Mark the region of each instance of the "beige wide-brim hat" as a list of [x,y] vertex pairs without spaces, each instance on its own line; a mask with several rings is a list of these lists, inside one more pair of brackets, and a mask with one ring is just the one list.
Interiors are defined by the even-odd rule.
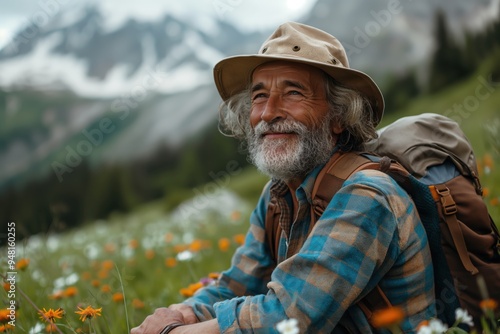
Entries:
[[214,68],[214,80],[220,95],[224,101],[248,87],[252,74],[256,67],[265,63],[280,60],[306,64],[320,69],[332,77],[343,86],[356,90],[368,98],[373,112],[375,126],[379,123],[382,118],[384,109],[384,101],[383,96],[378,86],[367,74],[350,68],[345,50],[341,43],[333,36],[319,29],[306,25],[294,22],[289,22],[281,25],[263,44],[257,54],[232,56],[224,59],[217,63]]

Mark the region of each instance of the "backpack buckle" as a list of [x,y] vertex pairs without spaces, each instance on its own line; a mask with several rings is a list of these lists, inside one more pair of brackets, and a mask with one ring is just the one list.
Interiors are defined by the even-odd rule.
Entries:
[[440,197],[441,205],[442,203],[443,212],[447,215],[452,215],[457,213],[457,208],[456,204],[451,195],[449,188],[444,185],[440,184],[442,185],[436,185],[435,187],[436,191]]

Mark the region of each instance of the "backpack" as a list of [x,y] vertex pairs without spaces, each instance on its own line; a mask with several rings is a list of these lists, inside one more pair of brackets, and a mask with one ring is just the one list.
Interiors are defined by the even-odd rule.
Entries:
[[[434,269],[437,318],[450,326],[455,322],[455,309],[460,307],[467,310],[478,324],[483,311],[479,307],[481,300],[491,298],[500,301],[500,234],[484,203],[474,154],[471,145],[457,123],[442,115],[426,113],[416,116],[404,117],[378,131],[379,137],[367,145],[367,153],[337,153],[319,173],[312,191],[311,226],[318,220],[331,199],[350,175],[362,169],[378,169],[388,174],[412,197],[427,234]],[[281,231],[279,224],[279,213],[274,212],[274,206],[270,203],[265,225],[267,242],[275,260]],[[357,304],[369,319],[374,311],[391,306],[383,291],[378,286]]]

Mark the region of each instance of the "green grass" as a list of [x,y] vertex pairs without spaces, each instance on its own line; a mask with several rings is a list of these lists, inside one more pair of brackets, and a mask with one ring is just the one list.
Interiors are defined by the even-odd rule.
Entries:
[[[18,270],[16,278],[16,299],[18,307],[16,318],[16,333],[28,333],[36,327],[40,333],[45,331],[36,310],[21,294],[21,289],[38,308],[52,309],[63,308],[66,313],[64,318],[57,321],[63,333],[72,333],[81,327],[86,333],[90,324],[97,333],[124,333],[138,324],[157,307],[179,302],[183,300],[180,290],[213,272],[219,272],[229,266],[231,256],[238,245],[233,237],[246,232],[249,214],[267,179],[251,167],[232,177],[227,186],[232,193],[219,190],[212,191],[213,187],[199,187],[197,192],[189,189],[168,198],[141,206],[128,215],[114,214],[107,220],[90,222],[78,229],[58,235],[35,236],[16,245],[16,259],[24,257],[31,261],[24,271]],[[500,198],[500,177],[498,148],[485,131],[485,125],[494,123],[499,117],[500,87],[496,86],[487,99],[481,100],[477,108],[467,115],[461,115],[460,124],[472,143],[482,167],[481,180],[489,192],[485,200],[496,222],[500,222],[500,206],[494,202]],[[476,76],[449,89],[436,94],[417,99],[397,113],[387,114],[382,126],[404,115],[413,115],[425,112],[445,113],[456,104],[463,104],[469,97],[474,95],[481,82],[478,78],[488,76],[480,70]],[[88,305],[97,308],[102,307],[102,315],[82,324],[75,312],[78,306],[83,307]],[[74,286],[79,292],[74,296],[55,299],[50,296]],[[219,249],[218,242],[223,238],[230,239],[230,248],[224,251]],[[125,300],[113,301],[113,294],[124,292]],[[485,170],[485,159],[489,155],[494,164]],[[2,256],[0,272],[7,272],[7,264]],[[2,301],[8,301],[8,293],[0,293]],[[191,197],[200,192],[203,196],[197,200]],[[166,209],[178,208],[171,215]],[[165,264],[176,259],[171,267]],[[107,285],[109,292],[101,291]],[[0,249],[3,255],[7,249]]]

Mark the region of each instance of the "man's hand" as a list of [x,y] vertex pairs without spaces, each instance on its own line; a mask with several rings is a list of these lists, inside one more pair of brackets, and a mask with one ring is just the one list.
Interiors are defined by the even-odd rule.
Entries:
[[158,334],[166,326],[173,323],[194,324],[198,321],[191,307],[183,304],[174,304],[166,308],[157,308],[154,313],[146,318],[141,325],[132,329],[130,334]]

